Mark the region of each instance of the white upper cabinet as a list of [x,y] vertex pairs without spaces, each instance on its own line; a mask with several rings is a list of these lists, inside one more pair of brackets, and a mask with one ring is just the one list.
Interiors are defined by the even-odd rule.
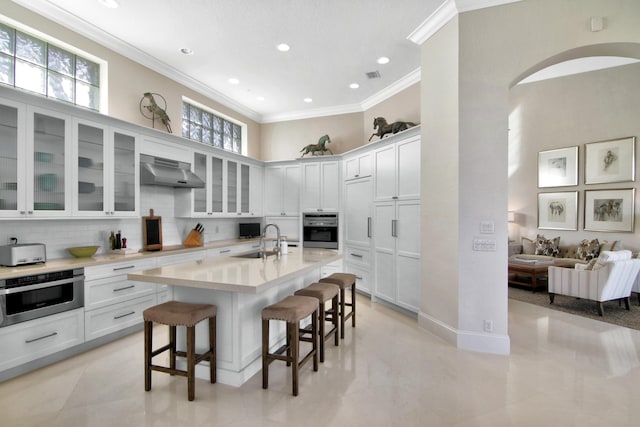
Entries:
[[338,211],[340,204],[340,165],[338,161],[316,161],[308,163],[302,163],[303,185],[301,195],[301,209],[303,212],[307,211]]
[[27,131],[25,167],[27,174],[26,178],[25,209],[20,209],[19,214],[29,217],[61,217],[68,216],[72,210],[71,194],[73,186],[72,175],[73,166],[71,117],[53,111],[32,107],[27,107]]
[[366,246],[370,245],[372,221],[372,181],[370,177],[365,179],[348,181],[345,183],[344,208],[344,219],[345,243],[349,245],[361,245]]
[[420,198],[420,136],[413,136],[393,144],[380,148],[374,152],[374,172],[375,176],[374,197],[375,201],[413,199]]
[[292,164],[267,166],[264,171],[264,216],[298,216],[300,212],[299,201],[301,170],[299,163]]
[[344,170],[345,175],[344,179],[349,180],[367,177],[372,175],[372,171],[371,160],[372,156],[371,152],[367,152],[349,157],[344,159]]
[[102,217],[131,217],[139,215],[139,138],[133,133],[92,122],[75,119],[73,125],[74,155],[73,182],[77,182],[72,191],[73,216]]
[[[192,166],[192,171],[205,182],[205,188],[183,189],[176,189],[175,206],[175,212],[177,217],[221,217],[244,216],[255,216],[260,213],[261,206],[254,207],[257,203],[252,201],[253,185],[260,185],[260,173],[251,165],[228,159],[205,152],[195,151],[189,162]],[[254,198],[261,202],[261,194]],[[256,179],[253,178],[252,174],[256,174]]]
[[250,167],[250,178],[249,199],[251,216],[259,217],[263,216],[264,186],[264,168],[260,166],[252,165]]
[[0,98],[0,148],[0,217],[7,217],[11,218],[26,215],[26,175],[27,163],[33,162],[33,157],[27,162],[25,140],[26,105]]

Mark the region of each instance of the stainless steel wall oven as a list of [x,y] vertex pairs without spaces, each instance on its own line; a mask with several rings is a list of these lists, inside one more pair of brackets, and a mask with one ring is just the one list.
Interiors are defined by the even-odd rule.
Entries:
[[338,213],[328,213],[303,213],[303,247],[316,248],[338,249]]
[[8,326],[14,324],[70,310],[84,306],[84,268],[66,270],[37,274],[0,280],[0,327]]

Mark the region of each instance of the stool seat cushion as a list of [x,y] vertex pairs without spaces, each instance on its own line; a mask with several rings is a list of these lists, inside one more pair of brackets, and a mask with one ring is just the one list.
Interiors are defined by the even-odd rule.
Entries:
[[312,297],[317,298],[321,302],[329,300],[338,295],[340,288],[336,285],[332,283],[313,283],[308,286],[295,292],[294,295],[299,295]]
[[143,315],[144,320],[171,326],[194,326],[201,321],[216,316],[217,312],[217,306],[209,304],[202,304],[188,303],[177,301],[169,301],[144,310]]
[[346,273],[334,273],[329,276],[321,279],[320,278],[320,282],[325,283],[332,283],[337,285],[341,287],[342,289],[350,287],[356,282],[356,277],[354,274]]
[[301,320],[315,312],[319,307],[318,299],[311,297],[294,295],[292,296],[288,296],[282,300],[272,305],[265,307],[262,311],[262,320],[280,320],[291,323],[300,321]]

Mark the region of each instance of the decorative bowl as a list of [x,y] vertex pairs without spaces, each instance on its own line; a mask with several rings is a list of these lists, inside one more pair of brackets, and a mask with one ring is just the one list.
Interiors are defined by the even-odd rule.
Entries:
[[93,256],[96,252],[99,247],[100,246],[80,246],[82,247],[77,247],[67,248],[67,251],[72,255],[77,258],[84,258]]

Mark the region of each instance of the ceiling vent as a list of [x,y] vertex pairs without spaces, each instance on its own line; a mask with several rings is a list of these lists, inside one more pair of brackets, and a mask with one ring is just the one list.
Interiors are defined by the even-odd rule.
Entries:
[[367,72],[366,75],[368,79],[371,79],[380,78],[381,76],[379,72],[379,71],[375,70],[377,71]]

